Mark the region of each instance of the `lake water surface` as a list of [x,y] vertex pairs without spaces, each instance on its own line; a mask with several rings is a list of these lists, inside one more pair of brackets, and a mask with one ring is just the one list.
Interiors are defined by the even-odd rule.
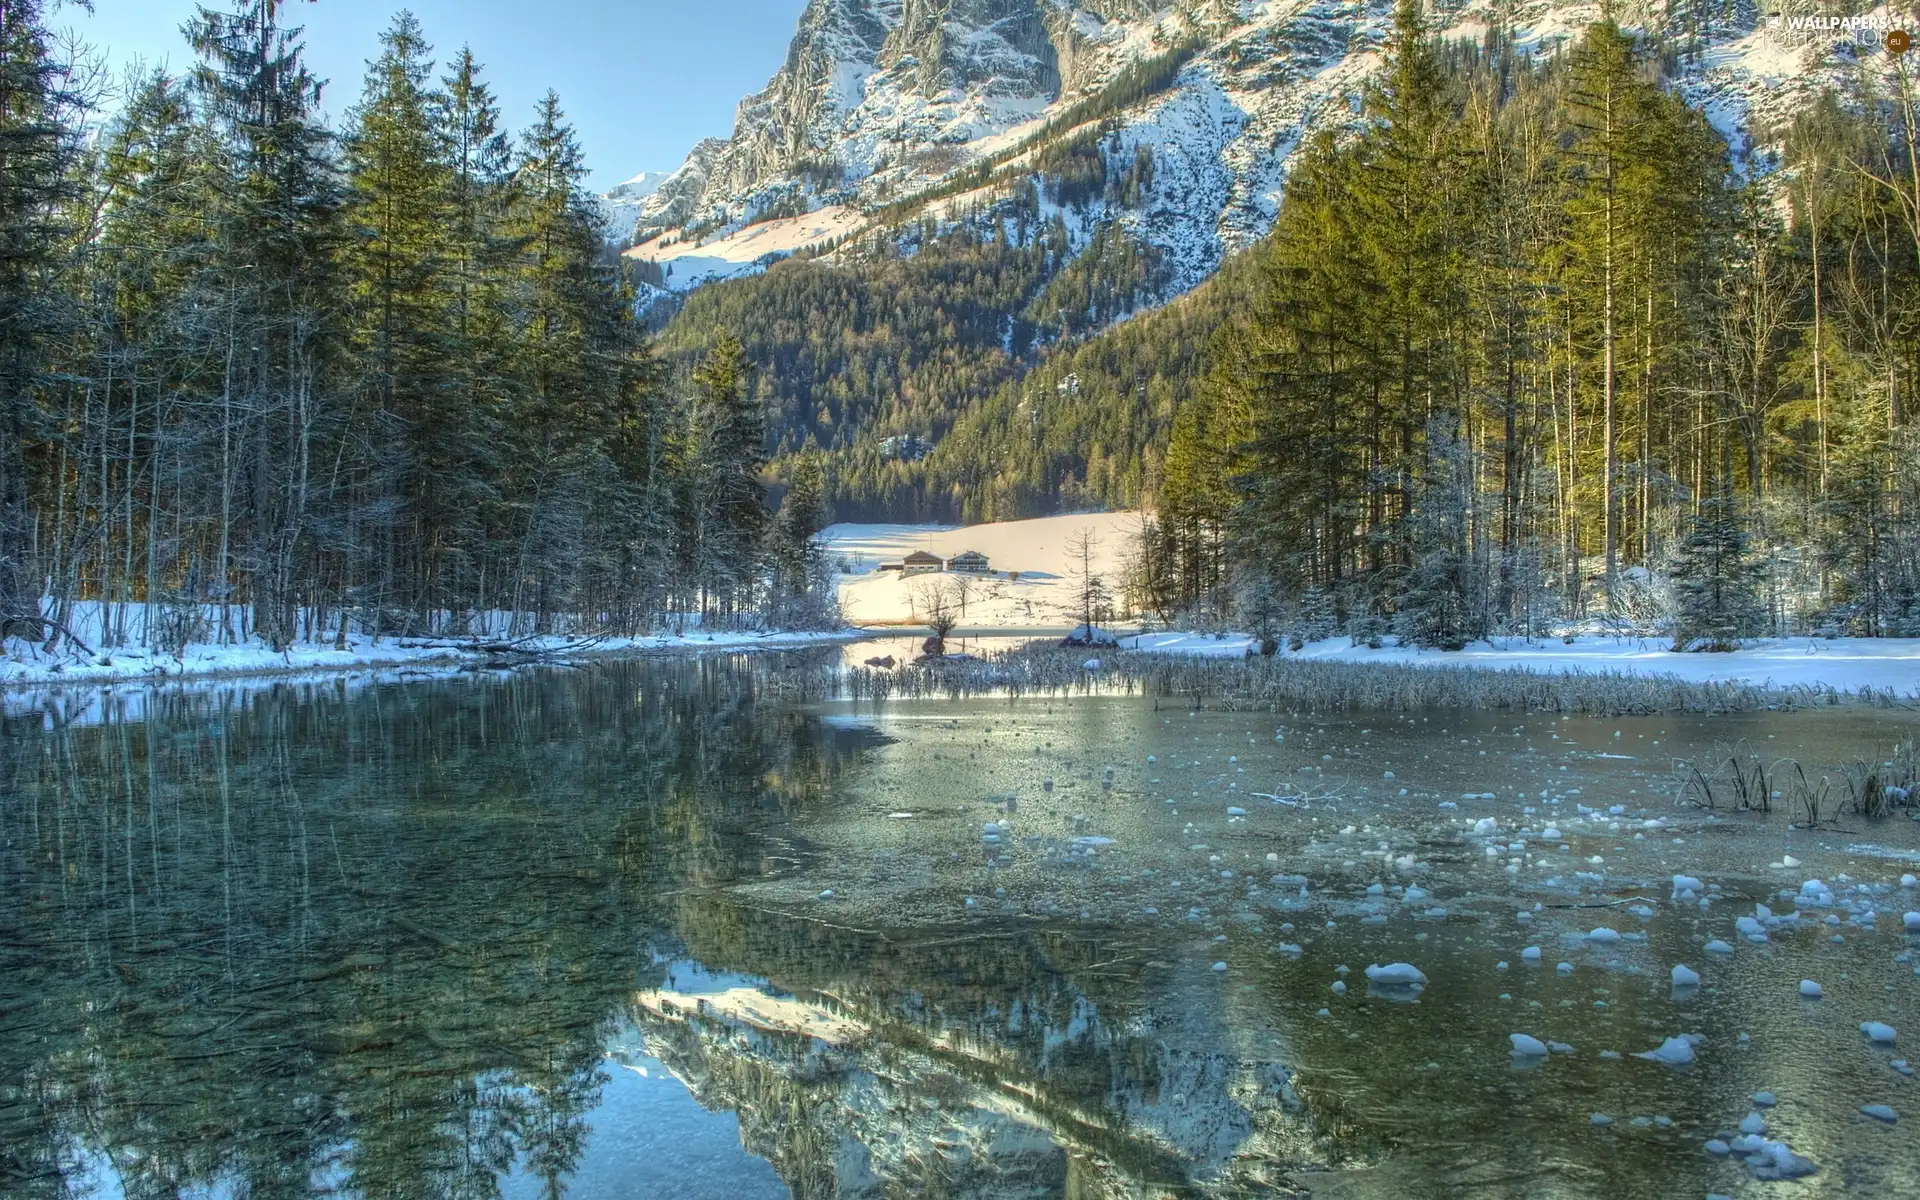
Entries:
[[[1598,719],[1438,712],[1331,718],[1204,711],[1126,694],[852,705],[825,697],[819,683],[849,652],[659,661],[397,683],[294,683],[10,700],[0,723],[0,1194],[12,1196],[1036,1196],[1631,1197],[1920,1195],[1920,1103],[1904,1062],[1920,1040],[1920,978],[1901,914],[1919,909],[1920,823],[1842,815],[1817,830],[1789,829],[1788,816],[1675,806],[1675,759],[1797,761],[1812,775],[1882,758],[1920,727],[1913,713],[1848,709],[1698,718]],[[1791,1185],[1762,1179],[1786,1157],[1708,1151],[1746,1136],[1780,1145],[1817,1170]],[[1369,986],[1364,969],[1401,961],[1423,972],[1424,989]],[[1634,1056],[1691,1034],[1693,1062],[1675,1066]],[[1563,1046],[1541,1059],[1511,1056],[1513,1032]],[[1759,903],[1775,914],[1760,943],[1735,930]],[[1708,893],[1675,899],[1674,875],[1699,876]],[[1861,1034],[1868,1020],[1899,1029],[1892,1046]],[[1697,990],[1671,987],[1676,963],[1703,976]]]

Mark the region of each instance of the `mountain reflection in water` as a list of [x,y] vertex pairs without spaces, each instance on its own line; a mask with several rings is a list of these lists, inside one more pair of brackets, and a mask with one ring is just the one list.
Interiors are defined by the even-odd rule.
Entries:
[[[1290,913],[1246,878],[1174,863],[1197,833],[1126,771],[1096,783],[1097,763],[1232,736],[1191,769],[1228,779],[1220,762],[1322,772],[1312,732],[1261,749],[1256,714],[1179,725],[1137,697],[896,705],[875,727],[816,703],[841,652],[601,664],[591,669],[354,685],[345,681],[144,691],[0,716],[0,1191],[11,1196],[764,1196],[1104,1197],[1314,1195],[1656,1196],[1704,1193],[1725,1169],[1674,1138],[1597,1142],[1584,1127],[1608,1064],[1555,1062],[1551,1079],[1513,1073],[1503,1052],[1509,1020],[1493,993],[1535,985],[1495,974],[1486,932],[1507,894],[1436,924],[1399,919],[1371,944],[1264,926]],[[1435,976],[1426,1004],[1354,996],[1337,1021],[1316,1020],[1335,963],[1392,948]],[[1630,995],[1633,968],[1556,998],[1538,983],[1562,1030],[1611,1019],[1656,1028],[1671,1001]],[[1635,1102],[1663,1106],[1696,1138],[1753,1081],[1636,1073]],[[979,820],[1003,790],[1039,793],[1063,811],[1027,807],[1017,864],[983,867]],[[1408,725],[1392,752],[1488,771],[1482,740]],[[1866,1151],[1846,1169],[1875,1182],[1912,1177],[1913,1150]],[[1912,982],[1848,961],[1893,1017],[1912,1010]],[[1813,1050],[1766,1060],[1774,1087],[1836,1069]],[[1285,845],[1290,869],[1333,872],[1320,829]],[[1624,785],[1642,765],[1583,750],[1564,760]],[[1073,849],[1082,826],[1120,835],[1114,866]],[[1692,935],[1663,915],[1647,927],[1660,954]],[[1721,1015],[1764,1031],[1765,1005]],[[1795,1142],[1832,1160],[1840,1152],[1811,1133]],[[1304,956],[1276,953],[1281,937],[1307,942]],[[1453,844],[1421,848],[1447,871]],[[1692,1018],[1738,991],[1708,991]]]

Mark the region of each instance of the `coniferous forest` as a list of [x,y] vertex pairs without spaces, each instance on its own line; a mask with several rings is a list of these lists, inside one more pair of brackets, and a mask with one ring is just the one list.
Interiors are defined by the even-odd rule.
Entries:
[[1920,634],[1920,431],[1914,426],[1914,320],[1920,312],[1920,227],[1909,67],[1898,59],[1858,105],[1829,95],[1773,135],[1784,153],[1736,171],[1723,136],[1662,83],[1668,61],[1613,22],[1595,23],[1566,54],[1538,63],[1499,45],[1443,51],[1427,39],[1415,3],[1402,3],[1386,69],[1368,95],[1364,131],[1347,141],[1321,136],[1295,160],[1280,215],[1243,308],[1215,338],[1207,376],[1174,418],[1160,477],[1158,516],[1137,581],[1151,608],[1220,614],[1280,638],[1393,632],[1424,645],[1455,646],[1492,632],[1539,633],[1552,621],[1587,618],[1673,633],[1677,646],[1724,647],[1747,635],[1828,630],[1871,636]]
[[[663,351],[686,360],[736,330],[757,362],[776,457],[825,450],[834,509],[847,519],[1000,520],[1137,504],[1156,513],[1128,590],[1133,607],[1169,621],[1256,626],[1274,638],[1396,634],[1437,646],[1591,619],[1707,647],[1766,632],[1920,633],[1920,437],[1913,428],[1920,251],[1912,58],[1861,50],[1856,86],[1799,110],[1782,126],[1753,128],[1742,156],[1676,85],[1689,48],[1682,34],[1645,35],[1603,20],[1568,45],[1527,53],[1494,29],[1480,45],[1431,39],[1416,3],[1405,3],[1352,126],[1319,132],[1295,155],[1273,233],[1172,305],[1140,308],[1158,268],[1115,235],[1085,249],[1083,306],[1120,322],[1085,336],[1056,296],[1074,281],[1046,273],[1059,249],[1032,184],[1020,183],[936,239],[924,219],[830,265],[802,260],[695,293],[664,327]],[[1117,163],[1092,155],[1093,186],[1120,189],[1152,161]],[[844,323],[806,323],[819,306],[849,315]]]
[[[818,623],[832,580],[809,537],[829,519],[990,521],[1137,504],[1155,513],[1126,593],[1131,607],[1171,620],[1252,626],[1274,639],[1343,632],[1444,644],[1592,619],[1717,646],[1760,632],[1920,633],[1920,451],[1913,426],[1920,247],[1909,61],[1863,53],[1858,84],[1751,134],[1742,156],[1675,85],[1687,46],[1600,22],[1571,44],[1528,54],[1495,30],[1480,44],[1436,41],[1408,2],[1353,123],[1319,132],[1295,154],[1274,231],[1184,297],[1154,309],[1168,267],[1117,226],[1075,253],[1054,204],[1097,194],[1124,203],[1156,170],[1148,152],[1116,157],[1099,120],[1019,164],[985,165],[961,182],[1004,181],[944,220],[908,201],[853,244],[808,254],[636,317],[649,264],[622,264],[597,224],[580,150],[553,96],[513,134],[470,54],[437,55],[412,17],[395,18],[343,118],[329,125],[280,4],[251,0],[190,23],[196,70],[123,85],[118,104],[48,33],[43,4],[6,6],[0,420],[0,616],[38,637],[36,599],[155,606],[162,641],[473,630],[477,613],[514,612],[516,630],[649,628],[670,612],[745,622]],[[1169,69],[1121,89],[1137,101],[1174,77]]]
[[56,639],[64,604],[107,601],[107,639],[130,636],[113,615],[152,602],[156,645],[256,637],[274,647],[365,632],[468,633],[477,612],[516,613],[513,634],[568,629],[642,632],[668,611],[734,619],[819,619],[819,566],[805,548],[822,518],[820,489],[802,477],[776,520],[760,481],[765,433],[738,343],[725,338],[678,378],[654,361],[583,181],[583,153],[551,91],[522,131],[512,134],[470,52],[437,58],[418,22],[402,12],[373,51],[358,97],[331,130],[283,3],[255,0],[200,11],[186,28],[198,65],[184,78],[157,73],[124,84],[113,105],[83,53],[55,44],[45,3],[0,6],[0,607],[9,634]]

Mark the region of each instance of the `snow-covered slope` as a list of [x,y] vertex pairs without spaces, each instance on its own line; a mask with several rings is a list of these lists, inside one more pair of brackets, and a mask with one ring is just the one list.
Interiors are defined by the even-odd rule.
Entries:
[[[991,194],[963,172],[988,167],[1001,187],[1038,153],[1076,135],[1099,134],[1101,151],[1119,169],[1150,153],[1154,166],[1146,183],[1120,203],[1101,195],[1061,210],[1078,253],[1098,228],[1116,225],[1161,256],[1164,299],[1189,289],[1272,225],[1290,156],[1315,129],[1349,126],[1392,23],[1390,0],[809,0],[785,63],[762,91],[741,101],[732,138],[703,141],[639,208],[640,254],[668,268],[683,260],[743,260],[710,249],[757,221],[831,208],[863,219],[821,222],[816,241],[784,247],[783,254],[837,239],[865,224],[899,219],[915,198],[937,193],[948,216]],[[1744,154],[1753,129],[1773,129],[1824,85],[1852,86],[1861,65],[1882,60],[1877,31],[1799,31],[1768,24],[1778,0],[1680,8],[1655,0],[1625,0],[1614,8],[1622,22],[1666,36],[1681,56],[1682,86]],[[1531,53],[1553,55],[1599,15],[1600,3],[1584,0],[1441,0],[1429,10],[1430,25],[1447,38],[1480,41],[1505,28]],[[723,274],[691,262],[673,269],[668,287],[678,291]]]
[[[963,607],[962,629],[1069,629],[1079,619],[1074,615],[1080,580],[1070,547],[1079,534],[1090,531],[1094,538],[1089,563],[1113,594],[1119,591],[1127,555],[1137,535],[1140,517],[1134,512],[1071,515],[961,527],[895,524],[836,524],[823,531],[820,540],[841,570],[839,598],[846,619],[856,625],[918,624],[937,595],[957,611]],[[947,560],[971,549],[988,557],[990,570],[980,574],[941,572],[910,576],[878,568],[920,550]]]

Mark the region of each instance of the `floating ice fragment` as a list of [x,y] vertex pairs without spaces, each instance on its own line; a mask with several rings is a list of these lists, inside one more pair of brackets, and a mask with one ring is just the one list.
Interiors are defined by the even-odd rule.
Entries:
[[1833,906],[1834,898],[1832,891],[1819,879],[1811,879],[1804,882],[1796,899],[1797,903],[1810,907],[1823,908]]
[[1765,1133],[1768,1127],[1765,1118],[1757,1111],[1752,1111],[1741,1122],[1739,1128],[1743,1134],[1752,1135],[1760,1135]]
[[1920,888],[1920,877],[1912,873],[1906,873],[1901,876],[1900,885],[1902,888],[1911,889]]
[[1569,962],[1561,962],[1557,964],[1556,970],[1561,974],[1566,975],[1572,974],[1574,970],[1573,964]]
[[1750,1099],[1755,1108],[1767,1108],[1774,1107],[1777,1103],[1777,1097],[1770,1091],[1763,1090],[1754,1094]]
[[1552,826],[1548,826],[1540,835],[1543,840],[1553,841],[1557,841],[1561,839],[1563,835],[1557,827]]
[[1247,816],[1247,811],[1243,808],[1235,806],[1229,806],[1226,811],[1228,816],[1233,817],[1237,816],[1242,817]]
[[1897,1112],[1890,1106],[1878,1103],[1863,1105],[1859,1111],[1870,1118],[1887,1123],[1893,1123],[1897,1121]]
[[1509,1035],[1512,1046],[1511,1052],[1513,1056],[1526,1058],[1545,1057],[1548,1053],[1548,1048],[1542,1041],[1529,1035],[1521,1033],[1514,1033]]
[[1896,1040],[1896,1028],[1882,1022],[1869,1021],[1861,1023],[1860,1030],[1872,1042],[1882,1044],[1894,1044]]
[[1428,979],[1423,973],[1409,963],[1398,962],[1383,966],[1377,965],[1367,966],[1365,974],[1370,982],[1383,986],[1408,987],[1420,987],[1426,985]]
[[1809,979],[1802,979],[1799,985],[1799,994],[1805,998],[1821,998],[1823,994],[1822,986],[1816,981]]
[[1701,982],[1701,976],[1684,964],[1676,964],[1671,971],[1671,983],[1674,988],[1689,988],[1698,987]]
[[[1499,827],[1496,819],[1489,817],[1478,819],[1473,828],[1474,834],[1483,836],[1495,833]],[[1471,793],[1465,798],[1470,799],[1474,798]]]
[[1797,1154],[1783,1143],[1758,1139],[1752,1139],[1760,1144],[1743,1149],[1738,1143],[1735,1148],[1747,1154],[1746,1165],[1750,1173],[1758,1178],[1771,1180],[1799,1178],[1817,1173],[1818,1167],[1811,1160]]
[[1590,1115],[1590,1124],[1597,1127],[1608,1126],[1613,1123],[1613,1119],[1608,1115],[1603,1113],[1595,1112]]
[[1675,1036],[1665,1040],[1661,1046],[1653,1050],[1637,1054],[1636,1057],[1673,1066],[1687,1065],[1694,1061],[1695,1055],[1692,1042],[1686,1036]]
[[1719,1139],[1709,1139],[1703,1147],[1707,1153],[1716,1157],[1725,1157],[1731,1153],[1731,1148],[1727,1142]]
[[1597,927],[1587,934],[1587,939],[1593,943],[1610,945],[1620,941],[1621,935],[1615,930],[1605,927]]
[[1525,947],[1522,952],[1522,957],[1524,961],[1533,962],[1537,962],[1541,960],[1541,948],[1538,945]]
[[835,894],[832,889],[824,889],[818,893],[818,899],[829,899],[833,898]]
[[1723,940],[1715,939],[1705,945],[1704,950],[1708,952],[1725,954],[1733,952],[1733,946]]
[[1227,971],[1227,964],[1223,961],[1217,961],[1212,964],[1211,971],[1218,973]]
[[1903,927],[1906,932],[1920,932],[1920,911],[1908,912],[1903,915]]
[[1332,992],[1337,995],[1344,995],[1347,990],[1347,986],[1344,981],[1337,980],[1331,986]]
[[1672,891],[1676,898],[1683,892],[1698,894],[1706,890],[1705,884],[1700,879],[1687,875],[1677,874],[1672,877]]

